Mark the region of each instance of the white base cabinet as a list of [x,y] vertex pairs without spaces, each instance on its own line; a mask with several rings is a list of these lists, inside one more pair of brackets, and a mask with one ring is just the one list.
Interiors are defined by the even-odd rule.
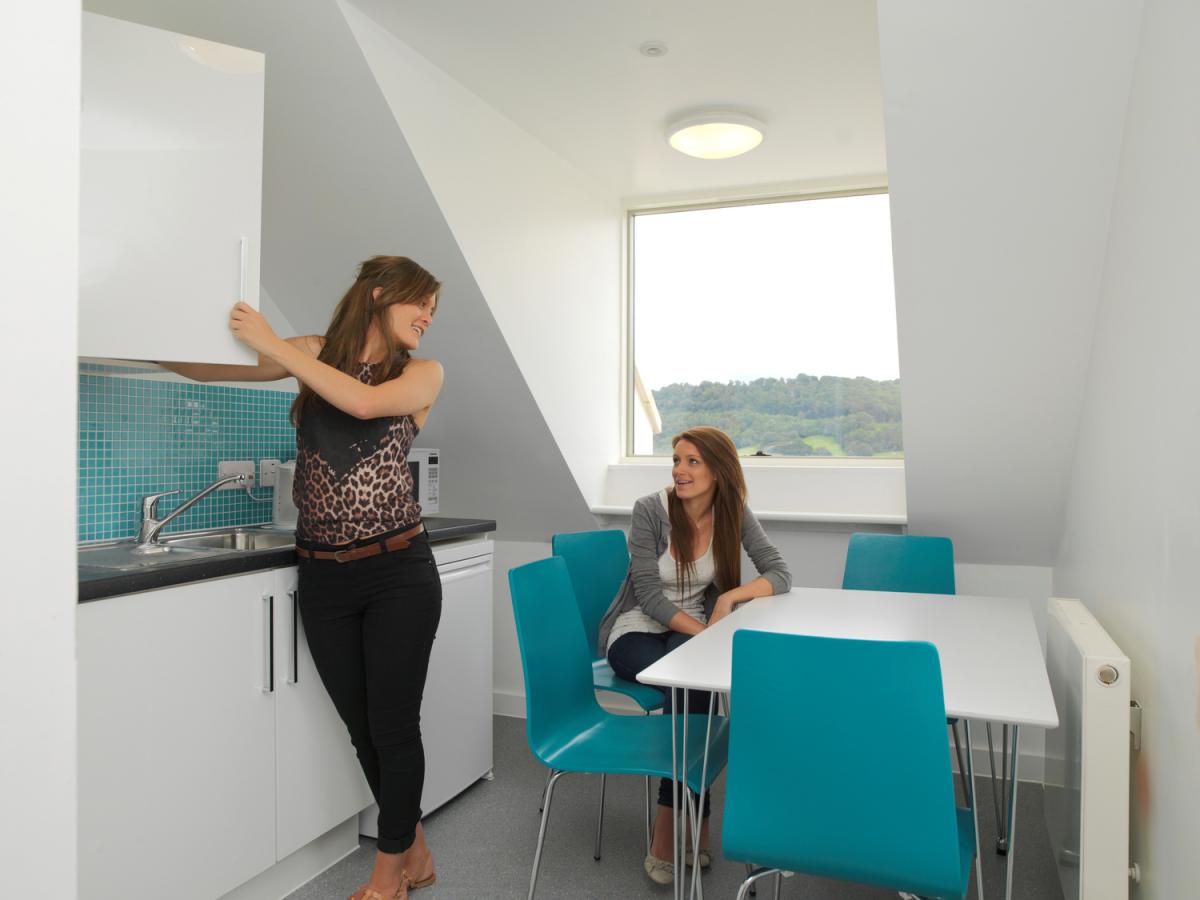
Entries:
[[[317,675],[298,615],[296,567],[223,578],[85,603],[78,609],[79,795],[79,897],[83,900],[152,900],[169,895],[180,900],[213,900],[243,885],[239,898],[265,890],[248,882],[287,858],[292,871],[316,841],[361,812],[362,833],[375,834],[374,805],[345,729]],[[443,585],[443,611],[421,711],[427,773],[422,809],[432,812],[492,769],[492,541],[475,539],[434,545]]]
[[269,691],[269,604],[275,573],[263,572],[82,604],[78,609],[79,809],[78,819],[79,895],[82,900],[140,900],[169,896],[183,900],[212,900],[276,862],[275,761],[276,704]]
[[280,860],[314,840],[339,823],[355,815],[374,801],[344,726],[318,676],[304,634],[298,611],[297,568],[275,571],[276,616],[275,656],[277,677],[275,694],[276,798],[275,857]]

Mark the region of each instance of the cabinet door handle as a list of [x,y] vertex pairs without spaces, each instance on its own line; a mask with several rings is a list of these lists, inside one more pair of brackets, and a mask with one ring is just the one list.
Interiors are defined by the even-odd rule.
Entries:
[[239,240],[240,265],[239,274],[239,290],[238,301],[245,302],[247,294],[247,276],[248,254],[248,238],[242,235]]
[[298,588],[288,592],[292,602],[292,662],[290,684],[298,684],[298,671],[299,667],[298,644],[299,616],[298,603]]
[[452,582],[465,579],[491,570],[491,562],[479,563],[464,568],[458,569],[445,573],[439,573],[441,582],[443,586]]
[[263,594],[263,604],[264,628],[265,645],[263,657],[264,661],[262,688],[263,693],[274,693],[274,594]]

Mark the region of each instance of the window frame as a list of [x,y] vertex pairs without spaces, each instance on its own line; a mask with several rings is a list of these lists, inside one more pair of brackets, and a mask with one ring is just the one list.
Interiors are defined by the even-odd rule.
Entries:
[[[661,201],[643,204],[632,203],[626,206],[623,223],[622,262],[624,270],[622,308],[621,397],[621,465],[645,465],[664,460],[669,461],[669,456],[635,455],[632,451],[638,400],[635,396],[635,371],[634,282],[636,263],[634,251],[635,221],[637,216],[816,200],[883,194],[891,194],[886,182],[871,185],[811,191],[797,191],[768,195],[674,203]],[[789,456],[755,457],[740,457],[743,467],[832,467],[845,468],[904,467],[905,458]]]

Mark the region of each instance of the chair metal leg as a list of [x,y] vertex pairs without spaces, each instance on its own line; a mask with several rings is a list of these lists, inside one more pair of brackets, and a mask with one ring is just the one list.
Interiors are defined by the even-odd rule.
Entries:
[[[646,854],[650,856],[652,843],[652,816],[651,793],[651,778],[647,775],[644,780],[645,782],[645,823],[646,845]],[[646,711],[647,716],[651,715],[651,711]]]
[[551,776],[546,786],[544,803],[532,871],[528,896],[528,900],[534,900],[535,893],[541,858],[552,799],[553,789],[557,781],[566,772],[551,770]]
[[745,900],[745,896],[753,896],[755,893],[755,882],[759,879],[771,874],[781,872],[777,869],[760,868],[756,869],[747,863],[747,876],[740,886],[735,900]]
[[540,797],[538,810],[539,814],[543,812],[545,804],[547,791],[552,778],[554,770],[552,769],[548,769],[546,782]]
[[777,871],[775,877],[775,883],[774,900],[780,900],[782,879],[782,871]]
[[[756,883],[751,878],[748,892],[750,896],[756,896]],[[754,866],[746,862],[745,867],[747,875],[747,879],[749,880],[754,871]]]
[[970,791],[967,782],[966,768],[964,763],[963,754],[959,739],[958,721],[950,726],[954,741],[955,752],[959,770],[963,789],[964,802],[968,802]]
[[606,781],[606,774],[601,772],[600,779],[600,796],[594,857],[594,861],[599,861],[601,857],[601,845]]
[[646,854],[650,856],[652,843],[652,815],[651,792],[651,778],[647,775],[644,780],[645,782],[645,806]]

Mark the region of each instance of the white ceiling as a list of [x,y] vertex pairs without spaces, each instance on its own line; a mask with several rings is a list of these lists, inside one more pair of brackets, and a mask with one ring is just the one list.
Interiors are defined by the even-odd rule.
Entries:
[[[875,0],[657,0],[566,0],[350,0],[389,31],[564,158],[626,198],[741,195],[806,186],[882,184],[886,169]],[[681,113],[712,107],[742,110],[767,123],[766,141],[753,152],[734,160],[708,161],[688,158],[669,148],[665,140],[665,125]],[[650,39],[666,43],[670,51],[659,59],[643,56],[637,48]]]

